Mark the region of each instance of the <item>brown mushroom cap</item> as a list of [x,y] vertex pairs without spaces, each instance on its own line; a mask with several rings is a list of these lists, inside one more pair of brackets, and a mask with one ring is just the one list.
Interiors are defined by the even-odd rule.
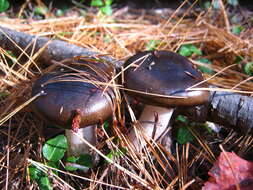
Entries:
[[[204,90],[190,91],[186,91],[186,89],[204,80],[201,72],[197,69],[194,66],[188,59],[178,54],[172,52],[166,51],[146,51],[138,53],[129,59],[125,62],[124,67],[126,67],[132,64],[129,68],[124,71],[124,86],[127,92],[146,104],[156,105],[165,107],[184,106],[190,106],[202,104],[208,100],[209,96],[209,92]],[[206,87],[206,84],[201,84],[196,87]],[[165,96],[175,96],[175,98],[169,97]]]
[[[112,114],[113,108],[113,101],[114,97],[113,90],[109,88],[104,92],[104,86],[102,85],[93,84],[89,82],[79,81],[82,80],[88,80],[94,81],[105,82],[110,78],[101,76],[96,73],[100,68],[93,66],[92,70],[90,66],[84,67],[72,67],[78,70],[78,72],[69,69],[59,70],[59,69],[54,72],[45,74],[36,81],[32,90],[32,96],[44,90],[45,95],[38,97],[32,104],[34,110],[41,118],[50,123],[67,129],[71,129],[71,124],[73,117],[77,110],[81,111],[81,120],[80,127],[83,127],[101,122],[108,118]],[[97,68],[95,73],[93,68]]]

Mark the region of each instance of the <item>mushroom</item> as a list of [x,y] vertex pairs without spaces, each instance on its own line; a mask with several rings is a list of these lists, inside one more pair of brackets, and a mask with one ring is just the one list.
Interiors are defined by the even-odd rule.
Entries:
[[[209,92],[202,90],[189,90],[189,88],[203,81],[203,77],[201,73],[187,58],[175,53],[167,51],[144,51],[136,54],[128,59],[124,65],[125,69],[124,74],[124,87],[127,94],[146,104],[138,121],[141,123],[140,131],[143,135],[146,141],[146,142],[139,141],[137,136],[138,130],[131,129],[129,133],[129,138],[136,149],[140,150],[145,146],[147,141],[153,140],[156,141],[166,130],[175,106],[191,106],[205,103],[209,97]],[[200,87],[206,87],[203,83],[197,86]]]
[[84,143],[84,142],[80,137],[84,138],[91,144],[96,145],[96,140],[95,125],[102,122],[112,115],[113,110],[114,90],[110,87],[105,90],[105,83],[110,80],[114,71],[113,67],[102,62],[97,61],[95,58],[82,58],[81,63],[78,62],[70,64],[66,67],[52,71],[54,72],[47,73],[40,77],[35,83],[32,90],[32,96],[43,91],[44,95],[39,97],[34,101],[32,106],[35,113],[39,115],[43,120],[62,128],[65,129],[68,142],[68,154],[72,156],[79,156],[83,154],[89,153],[90,147]]

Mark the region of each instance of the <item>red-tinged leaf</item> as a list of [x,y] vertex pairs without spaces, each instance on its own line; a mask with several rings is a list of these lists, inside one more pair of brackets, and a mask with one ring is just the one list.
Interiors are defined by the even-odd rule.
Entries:
[[203,190],[237,190],[237,186],[241,190],[253,190],[253,162],[250,162],[243,159],[238,156],[234,153],[226,152],[222,152],[219,157],[217,161],[214,164],[214,165],[208,173],[211,176],[208,182],[205,183],[202,189]]

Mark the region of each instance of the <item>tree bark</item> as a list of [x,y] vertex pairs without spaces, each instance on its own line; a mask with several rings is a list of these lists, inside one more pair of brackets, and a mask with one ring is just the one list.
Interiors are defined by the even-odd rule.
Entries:
[[191,119],[197,121],[205,121],[207,120],[224,126],[233,128],[236,131],[240,133],[245,134],[253,133],[253,98],[251,97],[242,95],[237,93],[225,92],[221,92],[211,92],[211,95],[207,104],[201,106],[191,107],[186,109],[184,108],[178,108],[176,112],[178,114],[183,114],[187,116]]
[[[12,51],[13,55],[20,56],[23,49],[31,57],[36,53],[42,48],[44,49],[37,58],[36,61],[41,63],[44,65],[50,65],[54,59],[54,61],[61,61],[68,58],[72,58],[78,56],[83,56],[100,55],[100,53],[94,52],[86,48],[81,47],[64,41],[58,40],[53,40],[49,38],[36,36],[13,30],[0,26],[0,45],[3,49]],[[107,61],[113,62],[117,69],[122,65],[122,62],[116,60],[110,57],[106,56],[101,56]],[[29,59],[24,53],[21,57],[21,61]]]

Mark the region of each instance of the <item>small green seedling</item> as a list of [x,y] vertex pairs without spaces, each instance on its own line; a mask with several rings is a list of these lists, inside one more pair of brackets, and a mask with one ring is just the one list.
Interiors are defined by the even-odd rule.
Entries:
[[44,145],[42,150],[43,152],[43,156],[48,160],[53,162],[57,162],[63,158],[65,153],[67,150],[67,140],[65,136],[63,135],[59,135],[53,138],[48,140]]
[[231,32],[236,35],[240,35],[240,34],[244,28],[245,27],[238,25],[240,26],[234,26],[231,28]]
[[[63,157],[67,149],[67,141],[65,136],[63,135],[59,135],[55,137],[51,139],[50,139],[44,144],[42,149],[44,158],[48,159],[47,160],[46,165],[55,168],[59,169],[59,162]],[[53,189],[47,174],[39,169],[38,167],[31,165],[29,168],[30,179],[36,181],[40,189],[41,190],[51,190]],[[56,175],[58,173],[54,171],[53,171]]]
[[244,66],[244,71],[247,75],[252,76],[253,76],[253,62],[249,62],[245,64],[247,65]]
[[[199,70],[203,72],[204,73],[210,74],[214,74],[214,72],[211,68],[203,66],[198,66]],[[202,63],[204,63],[208,65],[212,65],[212,62],[210,60],[203,58],[196,60]]]
[[148,51],[155,50],[157,48],[161,41],[159,40],[151,40],[147,42],[145,46],[145,49]]
[[95,7],[99,7],[100,12],[101,12],[106,15],[112,15],[113,11],[111,6],[113,2],[113,0],[92,0],[91,2],[91,6]]
[[29,174],[31,181],[35,181],[38,185],[40,189],[41,190],[51,190],[53,189],[47,174],[41,170],[37,167],[33,165],[31,165],[30,167],[29,165],[28,171],[29,169]]
[[34,14],[37,15],[42,15],[43,16],[47,14],[48,12],[48,8],[43,6],[36,6],[34,10]]
[[6,91],[2,91],[4,92],[0,92],[0,99],[3,99],[10,95],[11,94]]
[[64,10],[60,9],[57,9],[55,13],[57,17],[58,16],[59,17],[64,16]]
[[117,149],[119,150],[112,150],[106,155],[109,159],[113,161],[114,160],[117,158],[121,157],[126,154],[127,150],[126,152],[126,149],[122,148]]
[[88,154],[83,154],[78,157],[72,156],[67,158],[66,162],[67,162],[65,169],[69,171],[76,171],[78,169],[82,170],[86,170],[93,167],[93,163],[92,156]]
[[190,142],[196,138],[192,135],[192,134],[188,127],[190,124],[190,123],[187,117],[186,117],[182,115],[178,115],[176,119],[178,121],[182,123],[182,126],[179,127],[176,134],[176,139],[179,144],[184,144],[188,142]]
[[238,6],[239,4],[238,0],[227,0],[228,4],[234,6]]
[[8,0],[0,0],[0,13],[4,12],[8,9],[10,5]]
[[198,55],[202,55],[202,51],[195,46],[196,45],[188,44],[184,44],[186,45],[182,45],[180,48],[178,53],[183,56],[188,57],[192,56],[194,54]]
[[[221,8],[220,1],[221,0],[213,0],[212,3],[214,9],[220,9]],[[238,6],[239,3],[238,0],[227,0],[227,3],[232,6]]]
[[[59,169],[60,167],[60,162],[64,157],[68,147],[67,138],[63,135],[59,135],[46,141],[42,148],[43,157],[46,159],[45,164],[53,168]],[[93,164],[92,156],[88,154],[85,154],[78,157],[71,156],[66,159],[66,163],[65,169],[69,171],[75,171],[78,169],[82,170],[86,170],[93,167],[92,163]],[[52,190],[51,184],[47,174],[39,169],[38,167],[31,165],[29,168],[29,173],[30,179],[36,181],[40,189],[41,190]],[[58,175],[57,171],[53,170],[54,174]]]

